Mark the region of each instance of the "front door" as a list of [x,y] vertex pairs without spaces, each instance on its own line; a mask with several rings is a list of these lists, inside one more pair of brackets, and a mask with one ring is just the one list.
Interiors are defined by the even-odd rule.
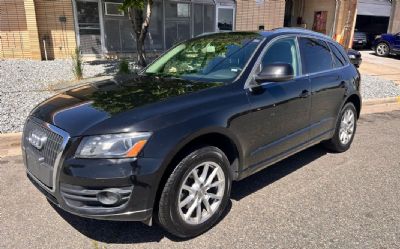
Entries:
[[102,35],[100,21],[100,5],[98,1],[82,0],[77,0],[75,4],[76,6],[77,27],[78,37],[78,43],[82,54],[102,54]]
[[265,165],[273,162],[285,156],[294,152],[309,139],[309,134],[311,99],[309,95],[311,91],[311,86],[308,77],[301,74],[297,41],[295,37],[283,38],[275,42],[271,45],[263,56],[258,70],[269,64],[278,63],[286,63],[292,65],[295,75],[294,79],[284,82],[265,82],[258,88],[249,90],[248,95],[253,111],[249,114],[250,120],[246,128],[251,134],[251,141],[249,147],[247,164],[250,167],[247,172],[252,172]]

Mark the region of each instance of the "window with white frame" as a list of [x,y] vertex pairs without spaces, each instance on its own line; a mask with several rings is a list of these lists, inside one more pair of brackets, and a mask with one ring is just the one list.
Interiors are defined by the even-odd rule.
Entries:
[[124,16],[125,14],[124,12],[120,10],[120,8],[122,5],[122,3],[106,2],[105,3],[105,15],[112,16]]

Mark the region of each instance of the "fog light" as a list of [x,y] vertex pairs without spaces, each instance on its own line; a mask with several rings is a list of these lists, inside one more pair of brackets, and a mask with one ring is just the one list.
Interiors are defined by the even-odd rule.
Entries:
[[108,189],[98,193],[97,196],[98,201],[104,205],[115,205],[119,203],[121,199],[121,197],[119,193],[117,193],[117,191],[112,189]]

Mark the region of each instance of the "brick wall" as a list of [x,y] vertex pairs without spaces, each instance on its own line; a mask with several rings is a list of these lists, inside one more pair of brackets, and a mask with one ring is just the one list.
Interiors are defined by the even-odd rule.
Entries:
[[6,58],[23,59],[25,58],[40,59],[40,50],[38,41],[38,37],[36,25],[35,12],[34,4],[33,0],[1,0],[0,7],[0,58],[2,59]]
[[10,58],[15,59],[45,59],[45,52],[43,40],[46,40],[46,50],[48,59],[70,58],[76,46],[73,13],[72,0],[0,0],[0,59]]
[[347,47],[351,47],[352,43],[355,25],[356,19],[357,4],[357,0],[340,0],[339,3],[338,13],[336,26],[336,30],[334,34],[334,38],[344,46]]
[[259,26],[263,25],[265,30],[271,29],[283,26],[285,9],[285,0],[259,0],[258,3],[254,0],[237,0],[236,17],[236,30],[241,31],[254,31],[259,29]]
[[42,54],[42,58],[45,58],[44,40],[45,40],[48,59],[70,58],[76,46],[75,32],[74,27],[73,8],[71,0],[58,0],[54,1],[44,0],[35,0],[35,5],[40,43]]

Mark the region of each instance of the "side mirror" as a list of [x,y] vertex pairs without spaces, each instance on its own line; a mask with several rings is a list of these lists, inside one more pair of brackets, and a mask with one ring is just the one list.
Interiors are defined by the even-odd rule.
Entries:
[[256,82],[260,84],[266,82],[279,82],[288,81],[294,78],[294,72],[293,68],[290,64],[284,63],[274,63],[268,65],[264,67],[260,73],[256,75],[254,79],[255,81]]

